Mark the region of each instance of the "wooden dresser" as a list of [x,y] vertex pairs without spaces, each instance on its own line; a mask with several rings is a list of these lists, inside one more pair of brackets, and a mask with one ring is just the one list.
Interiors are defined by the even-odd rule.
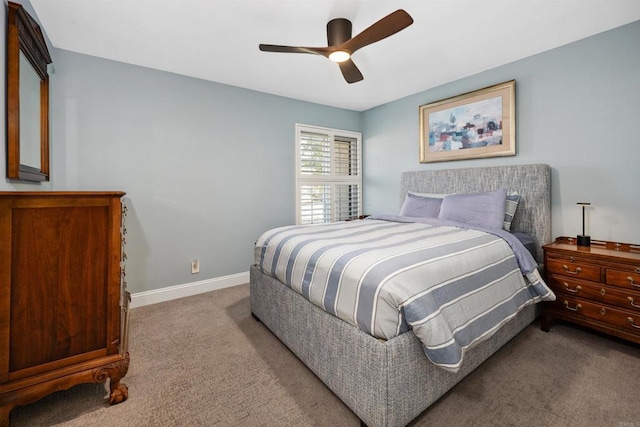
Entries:
[[544,253],[545,280],[556,294],[557,300],[552,303],[545,303],[541,320],[542,330],[549,332],[553,319],[560,319],[584,326],[640,344],[640,245],[593,241],[590,247],[577,246],[575,239],[560,237],[554,242],[543,247]]
[[15,406],[30,403],[51,393],[85,382],[104,382],[110,378],[110,403],[119,403],[128,397],[128,389],[120,380],[127,372],[129,364],[127,341],[128,294],[122,278],[122,235],[123,229],[122,192],[0,192],[0,426],[8,425],[10,412]]

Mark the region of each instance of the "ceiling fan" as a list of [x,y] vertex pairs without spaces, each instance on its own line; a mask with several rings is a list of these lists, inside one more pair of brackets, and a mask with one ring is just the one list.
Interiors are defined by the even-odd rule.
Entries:
[[363,80],[363,76],[350,57],[359,49],[373,43],[377,42],[398,32],[412,24],[413,20],[406,11],[399,9],[376,22],[355,36],[351,37],[352,29],[352,24],[349,20],[342,18],[333,19],[327,23],[327,33],[328,47],[301,47],[260,44],[259,49],[266,52],[301,53],[322,55],[337,63],[347,83],[353,83]]

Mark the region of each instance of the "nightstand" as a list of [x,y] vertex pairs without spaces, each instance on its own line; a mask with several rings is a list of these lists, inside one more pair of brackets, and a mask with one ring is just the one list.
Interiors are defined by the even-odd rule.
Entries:
[[640,245],[600,241],[593,241],[590,247],[576,246],[576,238],[560,237],[553,243],[543,246],[544,256],[545,281],[556,294],[556,302],[544,303],[541,321],[541,329],[548,332],[554,319],[564,320],[640,344]]

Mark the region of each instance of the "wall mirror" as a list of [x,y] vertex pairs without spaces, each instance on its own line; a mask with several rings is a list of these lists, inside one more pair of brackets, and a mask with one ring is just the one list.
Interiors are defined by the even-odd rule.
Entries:
[[41,29],[36,22],[20,4],[8,2],[7,51],[7,178],[31,181],[49,181],[49,78],[46,66],[52,62]]

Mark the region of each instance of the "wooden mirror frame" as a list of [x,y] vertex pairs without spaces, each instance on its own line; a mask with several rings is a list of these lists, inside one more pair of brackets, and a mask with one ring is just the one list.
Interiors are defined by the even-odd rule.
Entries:
[[[36,22],[20,4],[8,2],[7,57],[7,178],[31,181],[49,181],[49,78],[46,65],[52,62],[40,27]],[[20,52],[22,52],[40,79],[40,164],[38,168],[20,163],[20,154]]]

